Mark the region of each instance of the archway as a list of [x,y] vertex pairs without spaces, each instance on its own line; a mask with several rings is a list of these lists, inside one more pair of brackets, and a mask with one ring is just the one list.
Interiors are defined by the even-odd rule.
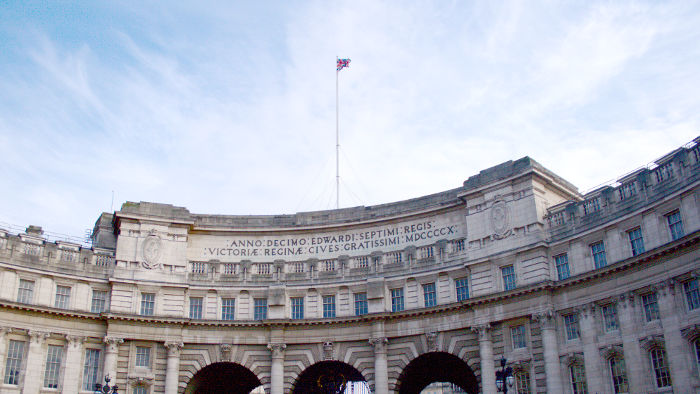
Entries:
[[479,385],[476,377],[474,373],[467,363],[458,357],[446,352],[432,352],[421,355],[410,362],[403,370],[398,380],[397,385],[399,394],[419,394],[425,387],[434,382],[447,382],[452,383],[458,386],[467,393],[471,393],[475,394],[479,393]]
[[219,362],[211,364],[197,372],[192,378],[185,389],[185,394],[248,394],[257,387],[262,384],[255,374],[248,369],[238,364],[227,362]]
[[[350,365],[339,361],[321,361],[309,367],[302,372],[297,379],[292,392],[294,394],[342,394],[354,382],[366,382],[365,379],[359,371]],[[356,391],[354,392],[368,392],[368,390]]]

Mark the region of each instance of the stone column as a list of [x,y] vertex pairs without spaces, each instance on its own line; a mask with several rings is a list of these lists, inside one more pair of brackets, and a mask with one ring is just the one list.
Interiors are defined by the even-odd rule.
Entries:
[[81,360],[83,347],[82,345],[86,337],[78,336],[66,335],[66,345],[64,362],[65,368],[62,382],[63,392],[66,393],[78,393],[81,388]]
[[271,365],[271,373],[270,394],[283,394],[284,386],[284,352],[286,348],[286,344],[280,343],[272,343],[267,345],[271,352],[271,356],[272,360]]
[[105,349],[105,355],[103,367],[103,372],[105,376],[109,376],[111,380],[111,384],[116,384],[117,362],[118,348],[119,344],[123,343],[125,341],[121,338],[109,337],[104,337],[104,343],[106,344]]
[[581,340],[583,345],[584,357],[584,365],[586,372],[586,378],[588,390],[593,393],[601,393],[605,391],[604,387],[604,383],[600,366],[601,364],[601,358],[597,343],[596,337],[597,333],[595,321],[595,316],[596,306],[591,303],[584,306],[580,312],[581,320]]
[[478,333],[478,338],[480,353],[481,385],[481,392],[485,394],[495,394],[497,389],[496,384],[493,350],[490,334],[490,328],[489,324],[483,324],[471,328],[472,330]]
[[[10,328],[0,326],[0,363],[2,360],[6,360],[7,334],[11,332]],[[4,377],[4,368],[0,368],[0,383]]]
[[673,387],[675,392],[691,392],[689,365],[686,360],[688,352],[688,344],[683,338],[680,328],[679,313],[675,300],[675,284],[672,280],[668,280],[659,285],[658,297],[660,315],[663,327],[664,338],[666,354],[668,358]]
[[373,346],[374,352],[374,373],[375,387],[374,394],[389,394],[388,385],[387,351],[388,340],[386,337],[370,338],[369,343]]
[[637,321],[635,321],[636,315],[634,305],[634,296],[632,292],[619,297],[618,309],[623,348],[623,353],[625,361],[629,390],[630,393],[644,392],[644,387],[641,347],[637,338]]
[[167,350],[166,378],[165,379],[165,394],[177,394],[179,379],[179,375],[180,353],[184,345],[182,342],[167,342],[163,343]]
[[548,310],[535,315],[534,319],[539,322],[541,332],[546,379],[546,389],[548,393],[559,393],[563,392],[559,356],[558,341],[555,320],[555,315],[553,310]]
[[26,371],[25,375],[23,393],[39,393],[40,390],[43,384],[43,361],[44,357],[43,345],[49,333],[31,330],[29,331],[30,341],[27,356]]

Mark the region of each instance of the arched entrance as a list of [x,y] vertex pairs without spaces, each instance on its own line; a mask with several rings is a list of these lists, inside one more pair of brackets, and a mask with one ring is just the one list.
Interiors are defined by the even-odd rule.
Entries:
[[398,380],[397,385],[399,394],[419,394],[425,387],[434,382],[447,382],[452,383],[458,386],[467,393],[477,394],[479,391],[479,385],[476,377],[474,373],[467,363],[458,357],[446,352],[432,352],[421,355],[410,362],[403,370]]
[[262,384],[255,374],[248,369],[236,363],[224,362],[219,362],[211,364],[197,372],[192,378],[185,389],[185,394],[247,394]]
[[[351,385],[355,382],[365,382],[364,387],[366,383],[365,379],[360,372],[350,365],[339,361],[323,361],[312,365],[303,371],[299,376],[294,386],[292,394],[342,394]],[[355,392],[368,392],[368,390],[360,391],[356,389]]]

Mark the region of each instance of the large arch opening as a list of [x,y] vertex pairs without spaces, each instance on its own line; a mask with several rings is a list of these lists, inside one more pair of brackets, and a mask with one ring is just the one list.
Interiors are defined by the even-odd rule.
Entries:
[[475,394],[479,393],[479,385],[476,377],[473,371],[466,362],[458,357],[446,352],[432,352],[421,355],[410,362],[403,370],[398,380],[397,385],[399,394],[418,394],[431,383],[442,382],[450,383],[458,387],[466,393]]
[[292,394],[340,394],[354,392],[352,393],[370,394],[369,388],[365,379],[359,371],[350,365],[339,361],[321,361],[307,368],[299,375],[292,391]]
[[192,378],[186,387],[184,394],[249,394],[262,384],[254,373],[248,369],[236,363],[224,362],[217,362],[209,365],[197,372]]

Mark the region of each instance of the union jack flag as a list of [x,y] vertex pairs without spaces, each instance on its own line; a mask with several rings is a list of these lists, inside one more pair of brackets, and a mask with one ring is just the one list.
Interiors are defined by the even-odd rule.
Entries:
[[337,71],[339,71],[346,67],[349,67],[349,65],[351,61],[352,60],[348,58],[346,59],[338,59],[337,62]]

